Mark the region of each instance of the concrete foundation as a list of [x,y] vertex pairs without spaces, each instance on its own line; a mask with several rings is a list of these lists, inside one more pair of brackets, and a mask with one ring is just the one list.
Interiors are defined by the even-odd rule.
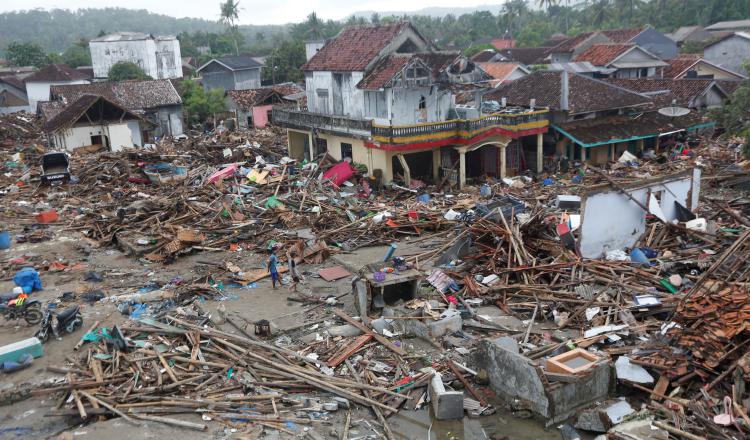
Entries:
[[518,399],[524,402],[526,407],[546,419],[548,426],[566,419],[572,415],[579,409],[606,398],[612,385],[613,377],[610,366],[606,360],[598,363],[584,374],[572,376],[565,382],[549,380],[540,365],[520,354],[507,350],[501,341],[486,339],[481,342],[475,356],[476,368],[487,370],[491,387],[499,396],[509,400]]
[[444,386],[440,375],[436,372],[431,379],[429,389],[429,396],[434,415],[438,420],[455,419],[463,418],[464,413],[463,392],[459,391],[447,391]]

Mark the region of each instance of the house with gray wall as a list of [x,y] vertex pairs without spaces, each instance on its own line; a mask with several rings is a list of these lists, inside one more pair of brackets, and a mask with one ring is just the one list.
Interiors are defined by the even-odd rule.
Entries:
[[257,58],[241,55],[239,56],[229,56],[221,58],[213,59],[198,68],[197,71],[202,77],[202,84],[206,90],[215,89],[221,89],[225,91],[232,90],[243,90],[261,88],[261,70],[264,66]]
[[92,39],[89,44],[95,78],[107,78],[111,67],[119,62],[131,62],[137,65],[148,75],[154,79],[166,79],[181,78],[183,75],[179,40],[173,36],[156,36],[148,34],[133,32],[119,32]]
[[744,64],[750,61],[750,32],[735,32],[724,37],[708,45],[704,49],[704,59],[718,66],[743,75],[748,74],[744,68]]
[[0,76],[0,114],[11,113],[30,110],[27,96],[23,79],[15,75],[8,75],[4,76]]
[[679,53],[677,45],[674,41],[664,34],[651,27],[645,27],[645,28],[604,30],[600,32],[614,43],[628,43],[638,45],[650,53],[664,60],[676,57]]

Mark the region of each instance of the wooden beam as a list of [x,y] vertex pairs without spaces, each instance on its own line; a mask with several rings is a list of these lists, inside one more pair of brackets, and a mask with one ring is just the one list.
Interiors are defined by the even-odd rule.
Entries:
[[346,321],[346,322],[359,329],[366,334],[370,335],[384,346],[400,356],[404,356],[407,354],[402,348],[397,346],[387,339],[379,334],[378,334],[360,322],[355,320],[340,309],[333,309],[335,314]]

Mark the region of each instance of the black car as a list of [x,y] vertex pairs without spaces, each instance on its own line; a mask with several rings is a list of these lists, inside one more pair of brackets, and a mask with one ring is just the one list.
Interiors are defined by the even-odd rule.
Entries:
[[49,185],[61,183],[66,183],[70,181],[69,160],[68,155],[63,152],[50,152],[42,156],[42,168],[41,183],[44,185]]

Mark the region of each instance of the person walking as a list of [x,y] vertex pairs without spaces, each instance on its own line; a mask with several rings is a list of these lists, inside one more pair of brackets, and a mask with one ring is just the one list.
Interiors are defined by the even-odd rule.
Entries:
[[292,283],[289,288],[291,292],[292,291],[297,292],[297,287],[302,277],[300,273],[298,268],[298,264],[296,260],[297,254],[296,250],[290,250],[287,256],[288,258],[288,265],[290,274],[292,278]]
[[267,265],[269,271],[271,276],[272,283],[272,287],[274,290],[277,289],[276,283],[280,284],[280,280],[278,271],[277,266],[278,260],[276,254],[276,248],[274,245],[270,250],[270,254]]

